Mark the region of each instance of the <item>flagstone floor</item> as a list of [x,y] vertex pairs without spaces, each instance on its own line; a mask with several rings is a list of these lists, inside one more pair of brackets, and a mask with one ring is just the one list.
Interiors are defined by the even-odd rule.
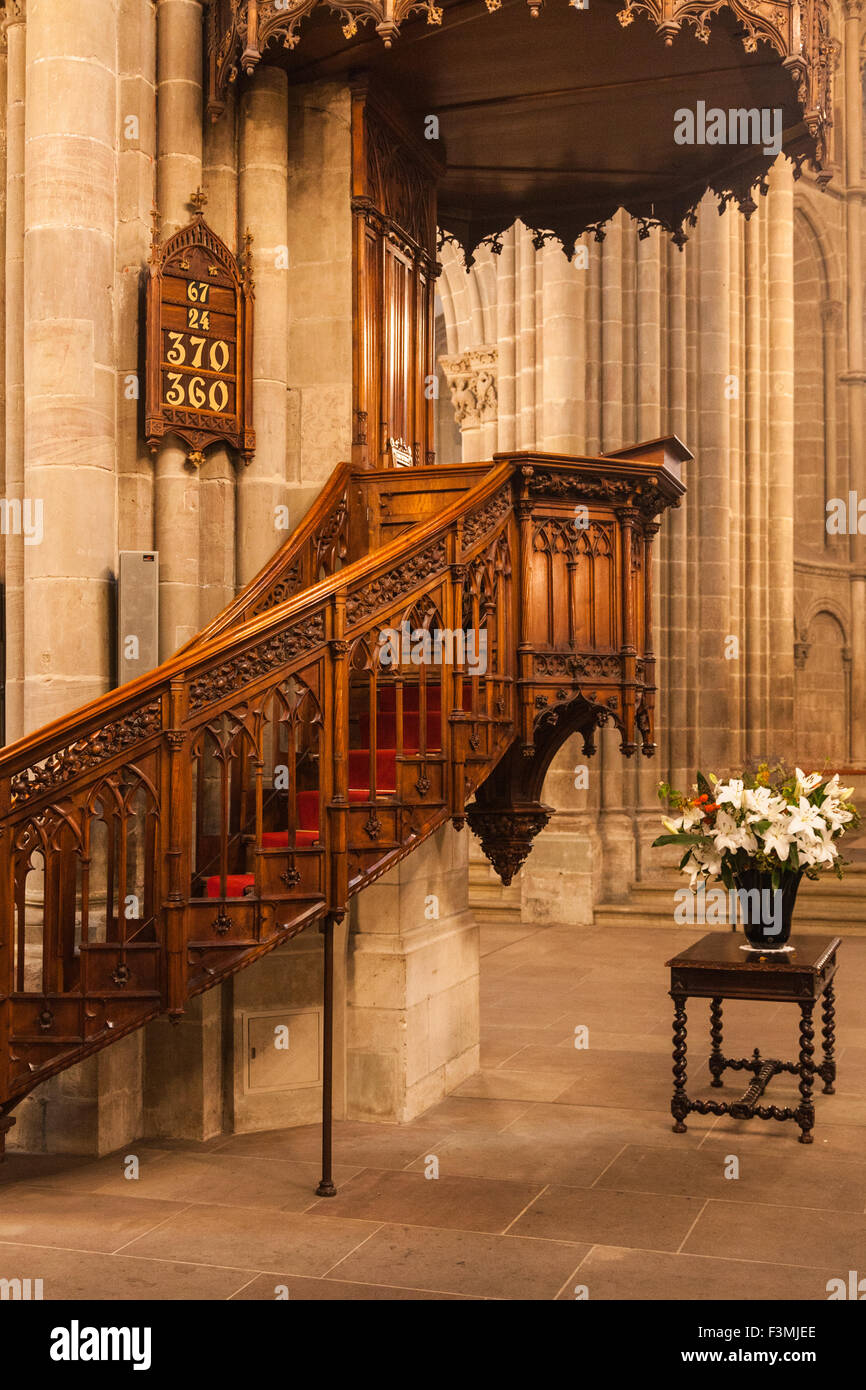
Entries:
[[[337,1198],[316,1199],[318,1131],[315,1127],[221,1137],[205,1143],[140,1142],[99,1160],[10,1155],[0,1167],[0,1278],[42,1278],[45,1298],[271,1300],[287,1291],[290,1299],[655,1299],[827,1299],[827,1280],[866,1274],[866,939],[848,939],[840,952],[837,1020],[839,1075],[835,1097],[816,1092],[815,1144],[802,1146],[795,1124],[690,1116],[687,1135],[671,1132],[670,1002],[663,963],[674,950],[703,934],[700,929],[649,930],[509,927],[483,928],[483,1070],[451,1097],[405,1127],[344,1123],[336,1126]],[[797,1055],[796,1006],[727,1004],[725,1045],[727,1055]],[[689,1092],[710,1098],[706,1004],[691,1003]],[[795,1097],[793,1077],[774,1079],[767,1098]],[[141,1161],[138,1181],[123,1177],[123,1158],[133,1152]],[[739,1094],[746,1082],[730,1072],[722,1095]],[[588,1048],[575,1048],[575,1028],[588,1028]]]

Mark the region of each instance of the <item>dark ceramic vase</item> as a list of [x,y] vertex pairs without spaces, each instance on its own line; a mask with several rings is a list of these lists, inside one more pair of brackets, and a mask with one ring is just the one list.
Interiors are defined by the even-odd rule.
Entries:
[[787,943],[790,937],[794,906],[803,870],[783,873],[780,888],[773,890],[772,875],[769,871],[754,868],[740,871],[734,878],[740,899],[740,910],[747,942],[765,950],[777,949]]

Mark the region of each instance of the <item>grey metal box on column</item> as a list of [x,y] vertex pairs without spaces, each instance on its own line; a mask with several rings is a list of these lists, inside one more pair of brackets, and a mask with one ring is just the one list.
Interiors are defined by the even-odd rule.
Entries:
[[117,682],[122,685],[153,669],[158,663],[158,551],[120,551],[119,556],[117,595]]

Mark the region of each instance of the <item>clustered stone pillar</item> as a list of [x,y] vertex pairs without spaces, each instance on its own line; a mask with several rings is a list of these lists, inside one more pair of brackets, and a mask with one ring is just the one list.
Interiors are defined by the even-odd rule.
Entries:
[[156,152],[156,13],[150,0],[119,0],[118,19],[118,166],[116,296],[117,350],[117,437],[118,549],[123,550],[151,550],[154,545],[153,459],[140,434],[142,383],[138,375],[141,340],[140,308],[142,269],[148,259],[152,230],[153,180]]
[[[236,490],[238,474],[243,465],[225,444],[209,448],[200,470],[200,536],[199,559],[200,593],[199,621],[202,628],[233,599],[236,590]],[[205,211],[206,221],[233,252],[239,250],[236,96],[233,88],[226,96],[226,109],[219,121],[208,124],[205,131],[203,180],[208,200]]]
[[794,378],[793,178],[790,165],[777,163],[772,172],[768,200],[768,282],[769,292],[768,433],[769,469],[768,510],[768,567],[766,589],[768,609],[768,653],[771,664],[772,694],[769,725],[777,754],[791,747],[794,710],[794,456],[795,452],[793,388]]
[[[5,496],[23,507],[24,489],[24,305],[24,144],[26,61],[23,5],[15,0],[6,11],[7,74],[6,95],[6,205],[4,258],[5,276]],[[14,741],[25,732],[24,706],[24,539],[22,531],[9,526],[5,539],[6,667],[5,680],[6,742]]]
[[240,476],[238,490],[238,584],[246,584],[270,557],[285,533],[276,532],[277,507],[286,502],[288,351],[289,332],[288,299],[287,165],[288,161],[288,78],[282,70],[270,66],[257,72],[255,81],[242,94],[240,117],[240,227],[254,232],[253,261],[256,296],[253,364],[256,455]]
[[[191,220],[189,199],[202,182],[202,12],[200,0],[159,0],[157,12],[158,137],[157,198],[163,239]],[[155,475],[155,537],[160,566],[159,641],[160,660],[166,659],[200,630],[200,579],[199,544],[200,520],[200,478],[188,459],[188,449],[171,435],[158,447]]]
[[102,693],[108,686],[110,587],[115,555],[115,351],[112,294],[115,270],[115,200],[117,41],[115,0],[94,0],[82,13],[42,0],[31,0],[27,7],[26,56],[24,295],[24,499],[44,515],[44,537],[24,547],[24,693],[26,725],[35,728]]
[[[209,481],[203,485],[201,476],[188,459],[188,449],[171,435],[158,448],[155,470],[155,536],[160,566],[160,657],[164,660],[199,631],[209,606],[210,592],[202,592],[202,559],[219,573],[222,538],[205,536],[202,526],[202,494],[217,505],[210,513],[212,519],[219,519],[220,473],[226,471],[225,461],[205,465]],[[162,1017],[145,1028],[144,1129],[148,1135],[205,1139],[221,1130],[223,1114],[223,1032],[220,990],[212,990],[190,1001],[181,1020],[174,1025]],[[157,199],[163,240],[191,220],[190,197],[203,184],[202,62],[202,8],[200,0],[157,0]]]
[[[28,0],[25,31],[17,24],[10,30],[14,133],[10,146],[13,201],[6,255],[23,324],[23,378],[18,350],[11,348],[13,385],[23,380],[23,404],[15,397],[10,425],[16,460],[23,456],[22,496],[34,519],[42,512],[38,534],[24,534],[21,623],[14,636],[23,651],[23,725],[16,733],[46,723],[105,691],[109,684],[111,585],[116,555],[115,463],[118,443],[116,401],[118,352],[113,294],[117,266],[116,163],[118,156],[118,6],[115,0],[95,0],[83,10],[58,7],[49,0]],[[141,1038],[130,1038],[45,1085],[19,1108],[15,1142],[30,1150],[101,1152],[141,1131]],[[23,415],[23,452],[16,430]]]
[[731,745],[737,731],[729,679],[737,658],[730,656],[742,636],[732,630],[730,570],[730,516],[731,494],[730,461],[733,378],[730,331],[731,265],[731,218],[709,216],[703,220],[698,245],[701,313],[701,329],[699,341],[701,406],[695,452],[700,455],[700,469],[691,485],[697,488],[697,507],[691,513],[693,542],[701,559],[698,621],[693,640],[697,646],[701,673],[700,698],[701,756],[712,770],[737,753]]
[[[845,96],[845,173],[848,196],[846,206],[847,260],[847,304],[846,369],[842,376],[847,392],[849,485],[862,499],[866,494],[866,460],[864,454],[866,423],[866,359],[864,355],[864,244],[866,240],[866,173],[863,160],[862,95],[862,0],[845,0],[844,90]],[[852,754],[856,760],[866,759],[866,639],[866,540],[859,535],[850,537],[851,557],[856,566],[852,589],[851,681],[854,694],[852,713]]]

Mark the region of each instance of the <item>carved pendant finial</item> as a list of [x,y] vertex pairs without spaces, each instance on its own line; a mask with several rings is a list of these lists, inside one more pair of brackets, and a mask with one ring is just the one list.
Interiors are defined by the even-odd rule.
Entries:
[[530,853],[532,842],[549,821],[553,813],[551,808],[537,803],[518,809],[509,807],[492,809],[468,808],[466,814],[470,828],[480,841],[482,849],[505,886],[509,886]]

